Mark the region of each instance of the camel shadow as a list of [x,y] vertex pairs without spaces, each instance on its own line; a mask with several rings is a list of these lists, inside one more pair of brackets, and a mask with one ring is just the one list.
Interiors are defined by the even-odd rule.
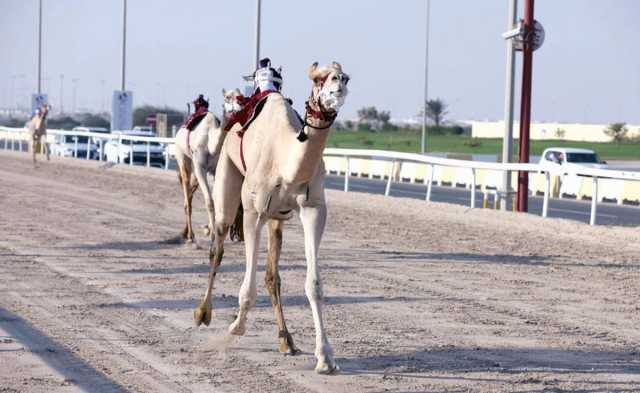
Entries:
[[[159,299],[124,302],[106,303],[95,305],[100,308],[141,309],[184,310],[188,310],[192,309],[200,303],[201,297],[188,299]],[[326,305],[359,304],[390,302],[400,302],[404,303],[425,301],[423,298],[370,296],[326,296],[324,303]],[[231,295],[216,296],[213,300],[213,309],[221,309],[236,308],[238,305],[238,297]],[[306,296],[302,295],[294,295],[292,296],[282,296],[282,305],[285,307],[304,307],[308,306],[308,301]],[[256,308],[272,308],[271,298],[265,295],[261,295],[257,297]]]
[[[400,353],[365,357],[337,358],[344,375],[380,375],[384,378],[408,378],[438,380],[462,380],[474,382],[504,383],[506,377],[511,383],[532,384],[539,384],[548,388],[566,382],[605,385],[630,385],[628,390],[615,388],[615,391],[627,392],[637,391],[636,385],[640,384],[640,377],[633,381],[617,381],[598,380],[598,375],[610,375],[617,374],[640,376],[640,364],[638,360],[638,352],[595,351],[574,349],[550,348],[512,348],[452,347],[429,348]],[[503,378],[464,376],[473,372],[504,376]],[[462,375],[447,376],[446,372],[462,373]],[[575,374],[584,375],[584,380],[576,379]],[[513,390],[523,393],[541,390]],[[601,391],[611,391],[610,386]]]
[[39,359],[55,370],[66,379],[70,380],[83,391],[93,391],[128,392],[128,390],[77,356],[63,345],[49,337],[25,319],[0,306],[0,327],[31,352],[38,355]]
[[180,236],[176,236],[161,240],[133,241],[115,241],[92,244],[81,244],[68,246],[63,248],[70,249],[93,250],[110,250],[131,251],[150,250],[167,249],[186,244]]
[[376,256],[382,256],[384,259],[377,259],[376,262],[381,263],[387,262],[426,263],[442,262],[451,263],[475,263],[488,264],[547,267],[559,265],[566,266],[578,267],[619,268],[627,268],[633,265],[639,265],[639,262],[631,263],[609,263],[601,262],[587,263],[560,261],[554,258],[563,257],[560,255],[526,255],[494,254],[490,255],[477,253],[452,253],[392,251],[385,250],[379,251],[366,251],[362,250],[356,254],[356,258],[362,259],[362,254],[372,254]]

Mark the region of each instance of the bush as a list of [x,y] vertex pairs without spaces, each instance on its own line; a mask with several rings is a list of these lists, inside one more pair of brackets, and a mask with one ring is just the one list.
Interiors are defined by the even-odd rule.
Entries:
[[466,146],[474,148],[482,145],[481,141],[477,138],[468,138],[464,140],[463,144]]
[[628,128],[626,127],[626,123],[611,123],[608,128],[603,131],[608,136],[612,137],[613,141],[620,142],[625,140],[628,132]]

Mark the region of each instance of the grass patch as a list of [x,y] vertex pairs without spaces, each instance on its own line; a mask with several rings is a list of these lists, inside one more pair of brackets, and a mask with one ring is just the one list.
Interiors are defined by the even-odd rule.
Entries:
[[[421,130],[400,129],[398,130],[374,132],[368,131],[332,131],[328,141],[327,147],[389,150],[405,152],[420,152]],[[472,138],[466,135],[437,135],[427,135],[427,152],[443,152],[465,154],[488,154],[501,155],[502,149],[502,139],[484,138]],[[583,142],[559,140],[536,140],[531,142],[531,155],[540,155],[547,147],[570,147],[590,149],[596,151],[602,159],[617,159],[640,160],[640,142],[608,142],[604,143],[594,142]],[[518,141],[517,138],[514,142],[514,155],[518,153]]]

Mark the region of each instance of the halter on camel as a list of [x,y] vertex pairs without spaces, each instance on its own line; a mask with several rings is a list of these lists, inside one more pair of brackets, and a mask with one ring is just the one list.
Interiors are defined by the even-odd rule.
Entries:
[[[270,59],[266,58],[260,61],[261,66],[252,76],[256,86],[254,94],[250,97],[240,96],[236,98],[242,109],[232,113],[229,117],[225,117],[225,131],[229,131],[235,123],[240,123],[243,127],[236,132],[240,140],[240,158],[243,169],[247,171],[243,148],[243,136],[250,125],[260,113],[269,95],[276,93],[281,95],[282,79],[280,69],[276,70],[270,67]],[[308,136],[305,130],[306,126],[319,130],[325,130],[331,127],[337,116],[337,109],[344,103],[344,99],[336,97],[324,89],[329,73],[321,79],[320,90],[317,98],[312,94],[305,103],[305,114],[304,119],[294,110],[296,115],[301,123],[301,127],[296,137],[298,141],[302,143],[308,140]],[[347,74],[341,73],[335,77],[347,84],[350,78]],[[324,108],[321,103],[322,98],[333,108]],[[317,120],[320,124],[311,124],[309,120]],[[291,100],[287,100],[292,104]]]

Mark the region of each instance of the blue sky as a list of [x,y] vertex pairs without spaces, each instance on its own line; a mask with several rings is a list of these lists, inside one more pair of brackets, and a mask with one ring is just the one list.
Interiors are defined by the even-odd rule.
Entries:
[[[263,0],[262,53],[284,68],[284,93],[294,99],[295,106],[301,109],[311,87],[305,73],[310,62],[339,61],[351,76],[351,94],[341,116],[353,119],[358,108],[369,104],[390,111],[396,119],[414,116],[422,102],[424,76],[425,0],[353,0],[347,1]],[[545,26],[546,42],[534,55],[533,120],[610,123],[616,121],[640,124],[640,53],[636,41],[640,34],[640,2],[635,0],[536,0],[536,18]],[[220,107],[220,90],[242,85],[240,76],[249,72],[253,59],[255,1],[191,0],[187,2],[174,0],[129,0],[127,87],[134,91],[134,104],[159,104],[181,108],[200,91],[213,99],[216,110]],[[431,0],[429,96],[443,98],[449,105],[450,119],[502,119],[506,46],[500,34],[506,30],[507,0]],[[75,85],[75,108],[109,109],[111,91],[120,85],[121,0],[43,0],[44,36],[43,69],[45,88],[54,107],[60,107],[60,75],[64,73],[63,102],[66,111],[72,109]],[[35,90],[37,70],[37,0],[0,0],[0,90],[0,106],[5,107],[19,99],[26,104],[29,93]],[[519,93],[521,59],[517,60],[517,98]],[[519,0],[520,16],[525,1]]]

